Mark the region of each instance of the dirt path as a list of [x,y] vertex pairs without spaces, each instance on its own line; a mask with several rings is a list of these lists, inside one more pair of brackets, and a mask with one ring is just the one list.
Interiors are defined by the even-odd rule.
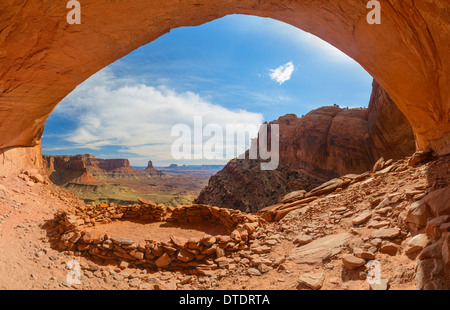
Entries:
[[65,262],[69,258],[52,249],[47,236],[47,231],[41,227],[47,221],[52,219],[56,210],[65,208],[69,205],[78,202],[75,197],[53,185],[45,185],[41,183],[27,183],[23,180],[16,177],[4,177],[0,179],[0,184],[7,192],[3,191],[2,206],[0,216],[2,220],[0,224],[0,289],[27,289],[60,288],[59,284],[63,282],[66,273],[65,269]]

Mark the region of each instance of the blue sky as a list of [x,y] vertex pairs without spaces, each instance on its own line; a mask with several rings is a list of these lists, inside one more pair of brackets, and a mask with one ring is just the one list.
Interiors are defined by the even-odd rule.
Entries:
[[343,107],[366,107],[370,98],[372,78],[362,67],[347,56],[327,43],[307,33],[289,25],[270,19],[240,15],[232,15],[200,26],[179,28],[136,50],[97,73],[82,84],[61,102],[47,121],[42,141],[43,153],[52,155],[65,154],[70,155],[88,153],[104,158],[129,158],[133,165],[144,165],[151,159],[156,165],[181,164],[212,164],[225,163],[229,158],[204,159],[192,160],[187,159],[175,160],[171,154],[171,146],[177,137],[171,136],[171,130],[175,124],[185,124],[194,129],[194,116],[201,116],[204,124],[217,124],[225,128],[226,123],[233,123],[258,125],[265,121],[271,121],[291,112],[301,116],[318,107],[337,104]]

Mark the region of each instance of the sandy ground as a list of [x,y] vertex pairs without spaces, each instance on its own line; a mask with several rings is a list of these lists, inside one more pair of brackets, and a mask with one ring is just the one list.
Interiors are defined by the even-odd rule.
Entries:
[[149,240],[169,242],[171,236],[181,236],[186,239],[197,237],[200,238],[206,234],[215,235],[229,235],[230,231],[225,227],[216,223],[212,224],[211,222],[185,223],[156,222],[150,223],[131,221],[114,221],[114,222],[102,225],[97,225],[96,229],[107,234],[109,237],[118,237],[130,239],[136,242]]

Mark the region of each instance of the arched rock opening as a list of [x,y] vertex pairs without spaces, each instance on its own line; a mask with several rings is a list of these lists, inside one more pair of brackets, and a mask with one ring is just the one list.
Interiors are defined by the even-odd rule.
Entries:
[[198,25],[231,14],[245,14],[271,18],[282,21],[318,36],[343,51],[363,66],[389,94],[412,125],[418,150],[432,149],[439,155],[450,153],[450,85],[449,81],[450,55],[450,17],[443,1],[428,0],[418,1],[381,1],[381,25],[369,25],[366,20],[367,10],[365,1],[315,0],[311,1],[255,0],[172,0],[158,1],[138,0],[117,2],[106,0],[85,0],[82,4],[81,25],[69,25],[66,21],[66,3],[51,0],[18,2],[14,0],[4,0],[0,12],[2,22],[0,38],[0,149],[3,155],[2,171],[26,165],[39,165],[40,140],[46,120],[57,104],[79,84],[96,72],[139,47],[178,27]]

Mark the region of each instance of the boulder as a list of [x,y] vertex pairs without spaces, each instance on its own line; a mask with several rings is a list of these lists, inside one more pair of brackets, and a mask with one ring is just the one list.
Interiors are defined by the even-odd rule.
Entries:
[[428,150],[424,151],[418,151],[413,154],[410,158],[408,162],[409,167],[410,166],[413,166],[419,163],[423,162],[427,160],[432,157],[432,152]]
[[261,276],[262,274],[258,269],[254,268],[249,268],[247,271],[248,274],[252,276]]
[[216,242],[216,238],[214,236],[210,235],[204,235],[201,239],[201,243],[202,243],[207,247],[208,247],[215,243]]
[[81,232],[77,231],[76,230],[73,234],[73,235],[70,236],[69,240],[71,243],[75,243],[78,242],[78,241],[82,236]]
[[218,268],[224,269],[228,269],[230,264],[227,257],[223,256],[224,257],[220,257],[216,259],[215,260],[216,265],[217,263]]
[[406,246],[404,250],[407,254],[419,251],[426,247],[429,243],[429,242],[428,238],[426,234],[422,233],[415,236],[408,241],[407,240]]
[[42,176],[43,175],[36,170],[38,169],[29,169],[22,172],[26,175],[32,180],[37,183],[43,183],[45,182],[45,178]]
[[170,237],[171,242],[173,243],[175,247],[180,248],[184,248],[185,245],[187,241],[186,238],[176,236],[172,235]]
[[435,216],[450,215],[450,184],[449,186],[432,192],[427,195],[424,199],[425,199],[431,213]]
[[426,235],[435,239],[439,239],[441,235],[442,232],[440,228],[441,225],[450,221],[450,216],[449,215],[445,215],[437,217],[428,220],[425,231]]
[[144,253],[141,252],[137,250],[131,250],[129,254],[133,257],[139,260],[145,259],[144,258]]
[[370,238],[380,238],[384,239],[389,238],[393,238],[397,237],[400,233],[400,229],[395,227],[396,228],[391,228],[379,229],[372,232],[370,236],[372,237]]
[[156,266],[160,268],[168,266],[171,262],[171,258],[170,257],[167,253],[163,253],[155,262]]
[[274,216],[274,221],[279,221],[282,219],[291,212],[294,211],[299,210],[307,206],[306,204],[299,204],[301,205],[296,205],[288,208],[284,208],[276,211],[275,218]]
[[441,259],[442,255],[442,242],[435,242],[425,247],[420,253],[417,258],[420,260],[430,259],[433,258],[437,259]]
[[134,240],[125,238],[115,237],[111,237],[113,238],[109,238],[115,243],[121,245],[132,245],[134,242]]
[[376,205],[375,209],[381,209],[386,207],[391,204],[391,202],[389,198],[387,198],[383,199],[378,205]]
[[370,219],[372,215],[371,212],[367,211],[366,211],[353,218],[352,223],[354,224],[352,225],[357,225],[361,224],[365,222],[369,219]]
[[383,253],[387,254],[392,255],[392,256],[397,254],[399,247],[397,244],[391,242],[385,241],[383,241],[380,248],[380,252]]
[[293,243],[305,244],[309,243],[313,240],[311,236],[302,234],[299,234],[294,238]]
[[426,225],[428,218],[433,215],[429,210],[427,205],[424,200],[425,198],[420,200],[413,203],[410,207],[408,211],[404,220],[405,224],[414,232],[418,231],[418,230]]
[[341,252],[342,248],[347,241],[349,241],[352,235],[348,233],[340,233],[342,234],[332,235],[317,239],[307,244],[300,247],[297,247],[290,251],[289,258],[294,262],[300,264],[304,263],[309,264],[320,264],[324,260],[333,256]]
[[382,157],[380,158],[379,158],[377,162],[374,165],[372,169],[372,173],[378,172],[377,171],[382,169],[384,166],[385,162],[383,157]]
[[355,248],[353,251],[353,253],[356,257],[361,258],[367,260],[371,260],[375,259],[375,254],[372,252],[368,250],[364,250],[360,248]]
[[383,278],[382,277],[378,283],[376,282],[370,284],[370,290],[388,290],[389,288],[389,279]]
[[325,278],[325,274],[322,272],[316,273],[311,272],[300,275],[298,278],[298,282],[307,286],[314,290],[316,290],[320,289],[323,285]]
[[441,251],[442,255],[443,263],[448,266],[450,265],[450,232],[446,237],[443,242]]
[[342,261],[344,266],[348,269],[353,270],[365,265],[366,261],[363,259],[350,254],[346,254],[342,256]]
[[85,232],[82,238],[82,242],[85,243],[92,243],[96,244],[102,242],[105,238],[105,233],[101,231],[97,230],[90,230]]
[[308,193],[307,192],[306,197],[313,196],[319,196],[325,194],[330,193],[334,191],[338,188],[342,186],[344,182],[344,180],[337,178],[338,179],[333,179],[324,183],[318,187],[315,188]]
[[447,288],[443,287],[442,282],[438,280],[442,279],[443,271],[443,262],[439,259],[429,258],[431,259],[418,260],[416,267],[416,278],[415,276],[416,283],[416,287],[418,290],[427,289],[434,289],[432,290],[441,289],[449,289],[449,285],[447,282]]
[[257,247],[251,248],[251,251],[257,254],[262,254],[267,253],[271,251],[271,247],[266,245],[261,245],[263,246],[259,246]]
[[306,191],[304,190],[298,190],[289,193],[282,197],[281,201],[279,202],[284,203],[290,202],[297,199],[301,199],[305,197]]
[[188,262],[194,259],[195,257],[195,255],[185,249],[183,249],[179,251],[176,258],[180,261],[183,262]]

